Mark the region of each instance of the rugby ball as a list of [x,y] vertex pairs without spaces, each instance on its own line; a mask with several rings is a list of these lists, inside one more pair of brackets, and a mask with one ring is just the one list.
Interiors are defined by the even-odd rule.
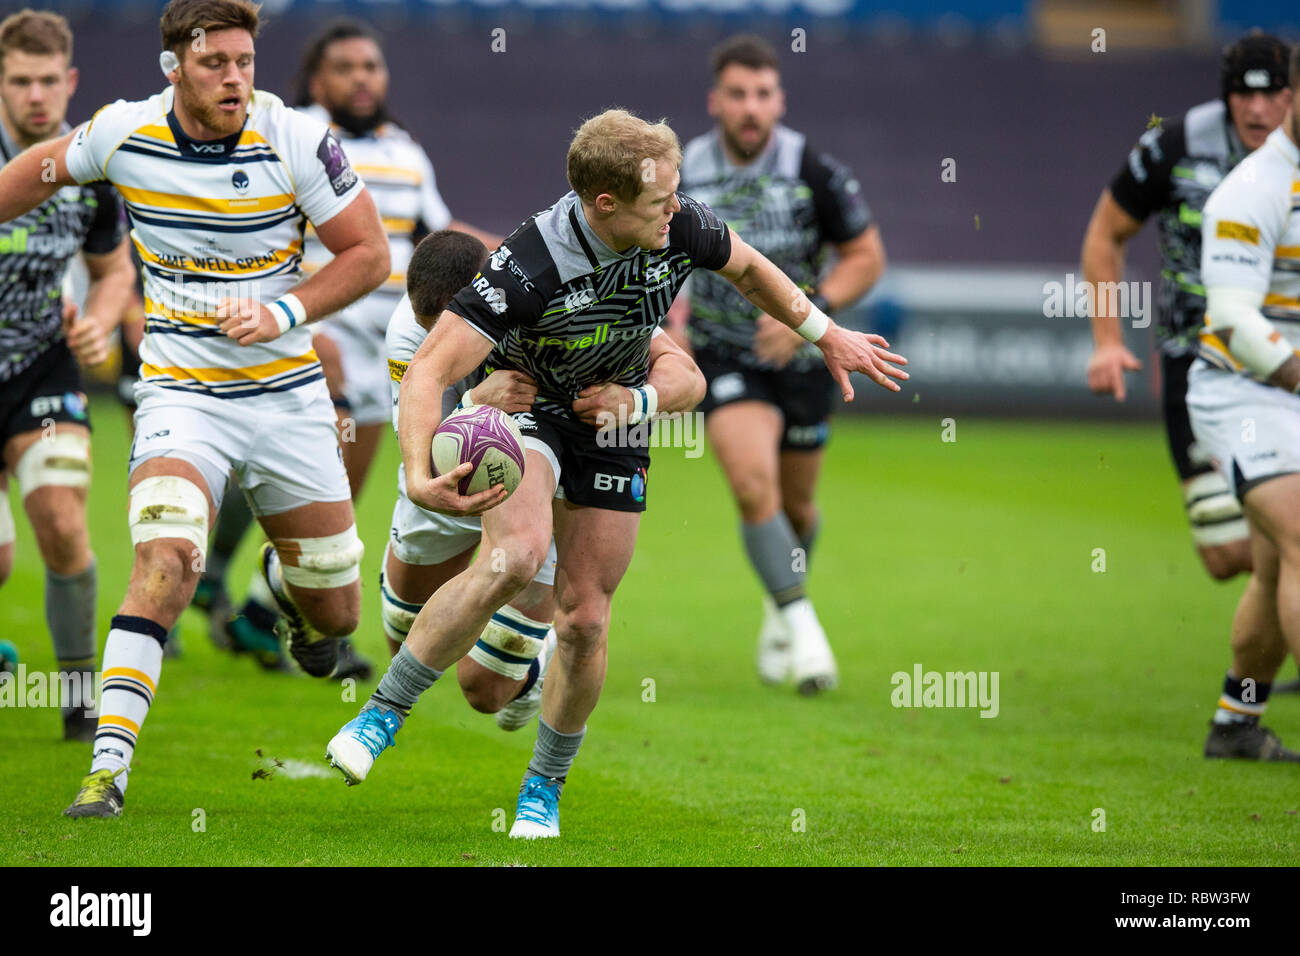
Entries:
[[513,493],[524,475],[525,453],[522,433],[511,417],[495,407],[483,405],[456,411],[447,416],[435,432],[432,444],[432,456],[435,475],[447,474],[461,464],[470,463],[475,469],[459,481],[458,490],[461,495],[473,495],[496,485],[504,485],[508,495]]

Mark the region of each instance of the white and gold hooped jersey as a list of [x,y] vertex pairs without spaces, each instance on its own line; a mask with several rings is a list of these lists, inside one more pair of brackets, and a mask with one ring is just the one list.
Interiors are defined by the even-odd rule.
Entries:
[[[1271,133],[1264,144],[1248,156],[1226,176],[1207,201],[1202,218],[1202,282],[1207,287],[1237,288],[1265,294],[1261,312],[1294,349],[1300,350],[1300,151],[1279,127]],[[1258,378],[1236,360],[1214,330],[1213,316],[1207,313],[1198,354],[1215,367]]]
[[[390,244],[391,270],[389,278],[379,289],[337,314],[339,318],[382,339],[389,319],[406,290],[406,269],[413,252],[417,235],[446,228],[453,217],[438,191],[433,166],[421,146],[402,128],[391,122],[385,122],[366,135],[354,136],[338,127],[331,127],[356,173],[363,177],[380,214]],[[331,255],[310,228],[307,233],[303,267],[310,274],[329,261]],[[329,123],[329,113],[316,104],[301,111],[323,123]]]
[[69,172],[80,183],[108,179],[122,194],[131,222],[131,237],[143,265],[147,331],[140,349],[142,384],[230,399],[279,394],[288,400],[294,389],[323,379],[307,327],[298,326],[270,342],[242,346],[221,332],[215,310],[224,297],[252,298],[268,305],[302,280],[303,227],[327,222],[363,192],[364,186],[326,124],[286,107],[276,95],[254,90],[243,130],[219,141],[194,141],[183,132],[172,111],[173,87],[144,101],[111,103],[78,129],[66,153]]

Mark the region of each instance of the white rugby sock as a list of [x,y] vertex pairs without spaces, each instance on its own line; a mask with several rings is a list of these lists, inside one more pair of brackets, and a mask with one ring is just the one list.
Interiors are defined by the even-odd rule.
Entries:
[[107,769],[120,772],[115,779],[117,787],[125,793],[129,768],[140,730],[152,702],[160,675],[166,631],[157,623],[145,618],[120,615],[114,617],[106,642],[103,661],[103,681],[99,701],[100,714],[94,744],[91,772]]

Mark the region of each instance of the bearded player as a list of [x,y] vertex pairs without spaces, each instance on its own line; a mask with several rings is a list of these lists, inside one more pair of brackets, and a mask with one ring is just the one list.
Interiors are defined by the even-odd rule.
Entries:
[[[146,101],[110,103],[72,134],[29,149],[0,172],[0,222],[22,215],[65,186],[107,179],[122,194],[133,223],[132,237],[145,268],[147,321],[130,466],[128,524],[136,553],[126,597],[112,622],[104,652],[100,714],[91,768],[67,816],[118,817],[137,738],[157,687],[166,635],[193,593],[206,548],[208,527],[231,472],[240,481],[271,542],[262,553],[263,574],[291,628],[290,651],[309,674],[326,677],[335,667],[337,638],[353,632],[360,612],[359,563],[362,554],[326,387],[305,326],[375,289],[389,273],[387,242],[373,203],[325,124],[287,109],[277,97],[253,89],[257,6],[244,0],[171,0],[161,17],[162,67],[171,85]],[[309,220],[335,257],[315,275],[301,282],[301,235]]]
[[[470,649],[495,611],[526,587],[543,563],[553,532],[558,556],[556,607],[557,652],[549,667],[534,753],[523,778],[511,837],[558,837],[560,793],[604,681],[611,598],[629,563],[647,494],[648,429],[639,427],[658,412],[689,411],[703,395],[703,379],[693,367],[661,391],[648,383],[650,346],[681,284],[694,268],[719,270],[759,308],[817,342],[846,400],[852,399],[851,371],[864,371],[883,387],[899,390],[890,377],[906,378],[881,338],[843,330],[811,304],[793,283],[705,207],[678,191],[681,150],[675,133],[664,123],[650,124],[622,110],[610,110],[583,123],[570,145],[566,170],[573,191],[517,229],[495,253],[501,268],[486,270],[452,300],[407,370],[401,391],[400,437],[409,499],[427,510],[456,515],[483,508],[483,544],[470,567],[442,586],[420,611],[403,646],[362,712],[329,742],[326,754],[352,784],[363,780],[423,692]],[[493,367],[524,371],[538,386],[533,411],[514,416],[527,442],[526,474],[508,501],[499,487],[467,506],[454,489],[468,464],[440,477],[432,476],[431,439],[442,418],[442,392],[486,360]],[[610,441],[585,419],[591,413],[631,424]]]
[[[805,587],[808,565],[822,519],[814,496],[830,431],[835,385],[816,348],[773,317],[758,310],[724,275],[703,271],[694,275],[670,318],[679,332],[684,324],[696,360],[710,385],[702,404],[709,442],[722,468],[740,512],[742,541],[750,562],[766,593],[757,654],[758,675],[771,684],[791,679],[803,694],[834,688],[838,677],[834,656]],[[681,189],[708,205],[763,255],[810,293],[810,300],[829,315],[854,304],[884,272],[885,249],[855,177],[841,162],[809,145],[804,136],[780,123],[785,107],[776,52],[758,36],[739,36],[726,41],[712,54],[715,84],[707,99],[716,128],[685,145]]]
[[[439,191],[433,165],[420,144],[392,117],[388,104],[389,74],[379,34],[359,21],[343,19],[329,23],[307,43],[295,85],[295,106],[329,125],[356,173],[364,179],[380,213],[390,243],[391,273],[379,289],[315,326],[313,338],[337,410],[343,458],[354,500],[361,492],[370,464],[391,416],[389,371],[383,347],[387,324],[405,290],[407,263],[420,236],[451,227],[495,246],[501,238],[454,220]],[[231,643],[237,648],[267,646],[277,616],[274,603],[255,579],[240,614],[230,624]],[[222,585],[221,572],[251,516],[239,495],[230,497],[219,516],[213,555],[196,601]],[[347,641],[341,642],[335,677],[369,677],[370,664]],[[303,269],[309,276],[330,260],[330,253],[309,227],[304,247]]]
[[[14,560],[14,525],[7,494],[10,475],[15,479],[45,567],[45,617],[64,687],[81,687],[76,700],[61,701],[64,738],[91,742],[97,722],[89,713],[95,691],[97,569],[87,529],[86,497],[91,475],[89,410],[78,365],[96,365],[107,357],[106,334],[117,324],[130,299],[134,277],[120,199],[109,185],[98,183],[58,189],[29,211],[0,227],[0,513],[0,584],[8,577]],[[79,76],[71,63],[73,38],[64,18],[53,13],[24,10],[0,21],[0,166],[10,164],[23,150],[68,134],[65,113]],[[69,260],[81,253],[89,279],[81,320],[61,307],[60,291]]]

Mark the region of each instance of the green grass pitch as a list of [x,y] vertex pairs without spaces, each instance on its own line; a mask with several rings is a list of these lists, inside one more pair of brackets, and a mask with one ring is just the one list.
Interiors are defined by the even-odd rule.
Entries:
[[[1205,761],[1199,752],[1227,662],[1227,629],[1242,581],[1213,585],[1192,552],[1159,428],[957,420],[956,442],[942,442],[939,409],[932,419],[839,419],[823,481],[824,530],[811,564],[810,590],[840,660],[842,689],[818,700],[758,684],[752,663],[760,592],[742,556],[733,509],[713,460],[657,450],[636,556],[614,603],[607,684],[561,803],[563,838],[527,844],[505,837],[534,729],[507,735],[465,705],[453,679],[431,690],[365,784],[348,790],[320,760],[327,740],[358,709],[334,683],[268,673],[212,649],[197,611],[184,617],[184,659],[168,662],[136,756],[122,820],[69,821],[60,816],[88,765],[89,747],[61,742],[56,710],[0,710],[0,865],[677,864],[1144,865],[1291,864],[1300,834],[1295,767]],[[91,504],[92,538],[99,558],[101,642],[130,570],[124,511],[126,428],[120,408],[95,401],[97,470]],[[16,570],[0,596],[0,634],[18,643],[29,667],[52,670],[53,656],[43,624],[42,573],[30,531],[20,517]],[[890,677],[918,664],[927,670],[999,672],[999,714],[987,720],[974,709],[895,708]],[[367,544],[360,649],[377,660],[384,656],[375,583],[392,503],[396,448],[388,439],[360,504],[358,526]],[[1266,718],[1293,746],[1300,742],[1300,700],[1281,698]],[[243,547],[229,582],[241,598],[251,569],[253,542]],[[287,764],[269,779],[253,779],[258,750]],[[1096,548],[1105,549],[1105,573],[1094,571]]]

